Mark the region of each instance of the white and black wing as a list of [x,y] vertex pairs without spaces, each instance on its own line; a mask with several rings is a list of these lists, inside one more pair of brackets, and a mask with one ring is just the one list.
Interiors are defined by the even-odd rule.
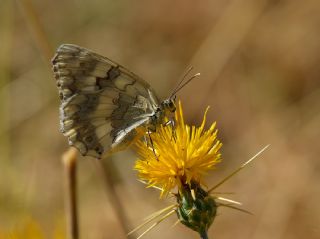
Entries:
[[144,81],[137,76],[118,64],[89,50],[75,45],[67,44],[63,44],[57,50],[56,54],[52,60],[54,73],[59,91],[61,101],[60,112],[60,127],[63,134],[68,137],[69,144],[75,146],[79,150],[82,155],[89,155],[99,158],[105,153],[121,150],[127,147],[138,135],[138,128],[147,124],[150,117],[159,105],[159,101],[149,84]]

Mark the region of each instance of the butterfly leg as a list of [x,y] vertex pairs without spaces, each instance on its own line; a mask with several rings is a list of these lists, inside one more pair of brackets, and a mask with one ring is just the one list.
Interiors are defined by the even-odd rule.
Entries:
[[171,141],[173,138],[175,142],[176,140],[176,136],[175,127],[175,123],[174,119],[171,118],[171,119],[164,123],[163,126],[165,127],[170,125],[172,130]]
[[158,157],[155,151],[154,145],[153,142],[151,135],[151,132],[149,128],[147,131],[149,138],[150,143],[154,154],[157,160],[158,160]]
[[143,136],[144,141],[146,144],[146,146],[149,146],[148,141],[146,135]]

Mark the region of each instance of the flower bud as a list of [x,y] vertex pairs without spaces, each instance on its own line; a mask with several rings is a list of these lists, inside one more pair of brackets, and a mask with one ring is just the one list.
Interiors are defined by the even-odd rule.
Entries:
[[179,190],[179,192],[176,196],[179,205],[176,211],[179,219],[181,223],[200,234],[202,238],[206,238],[207,231],[210,226],[213,222],[216,215],[217,205],[214,199],[204,190],[201,187],[198,183],[193,181],[190,185],[188,184],[182,185]]

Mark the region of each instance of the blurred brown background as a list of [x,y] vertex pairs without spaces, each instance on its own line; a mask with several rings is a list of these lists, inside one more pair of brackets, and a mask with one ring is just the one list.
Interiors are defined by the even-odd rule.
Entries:
[[[244,208],[254,212],[254,217],[226,208],[221,208],[216,219],[209,232],[209,238],[284,239],[299,238],[320,239],[320,163],[319,159],[320,87],[320,2],[316,0],[256,0],[150,1],[146,0],[92,1],[79,0],[63,1],[23,0],[19,1],[1,0],[0,17],[0,175],[0,229],[8,230],[21,222],[28,216],[39,222],[49,236],[57,221],[64,221],[63,170],[60,158],[62,153],[68,148],[66,139],[59,133],[58,118],[59,100],[49,61],[51,50],[63,43],[73,43],[89,48],[122,64],[149,82],[161,97],[166,97],[189,66],[193,66],[202,75],[177,94],[183,103],[187,121],[191,124],[199,124],[206,106],[210,105],[209,122],[217,121],[220,137],[223,143],[223,162],[208,176],[207,185],[212,186],[267,144],[272,144],[259,160],[223,185],[219,190],[236,193],[229,198],[243,202]],[[79,158],[78,182],[81,238],[95,239],[124,238],[119,222],[104,190],[103,182],[90,158]],[[136,179],[136,173],[132,169],[135,157],[130,151],[117,154],[112,160],[117,171],[116,187],[132,227],[139,224],[142,218],[172,202],[172,199],[159,201],[159,191],[144,188]],[[148,234],[145,238],[198,238],[197,234],[181,225],[170,228],[177,218],[173,216]],[[42,25],[43,33],[36,25]]]

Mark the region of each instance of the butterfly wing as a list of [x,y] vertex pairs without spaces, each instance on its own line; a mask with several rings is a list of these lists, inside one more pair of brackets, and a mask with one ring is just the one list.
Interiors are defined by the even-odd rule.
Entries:
[[134,74],[118,64],[89,50],[75,45],[67,44],[63,44],[57,50],[56,54],[52,60],[54,73],[59,91],[59,95],[61,100],[60,113],[60,128],[63,134],[68,137],[69,143],[79,149],[81,155],[88,155],[100,158],[103,154],[121,150],[125,148],[135,139],[140,136],[140,128],[150,123],[150,116],[154,114],[159,105],[159,101],[150,85]]

